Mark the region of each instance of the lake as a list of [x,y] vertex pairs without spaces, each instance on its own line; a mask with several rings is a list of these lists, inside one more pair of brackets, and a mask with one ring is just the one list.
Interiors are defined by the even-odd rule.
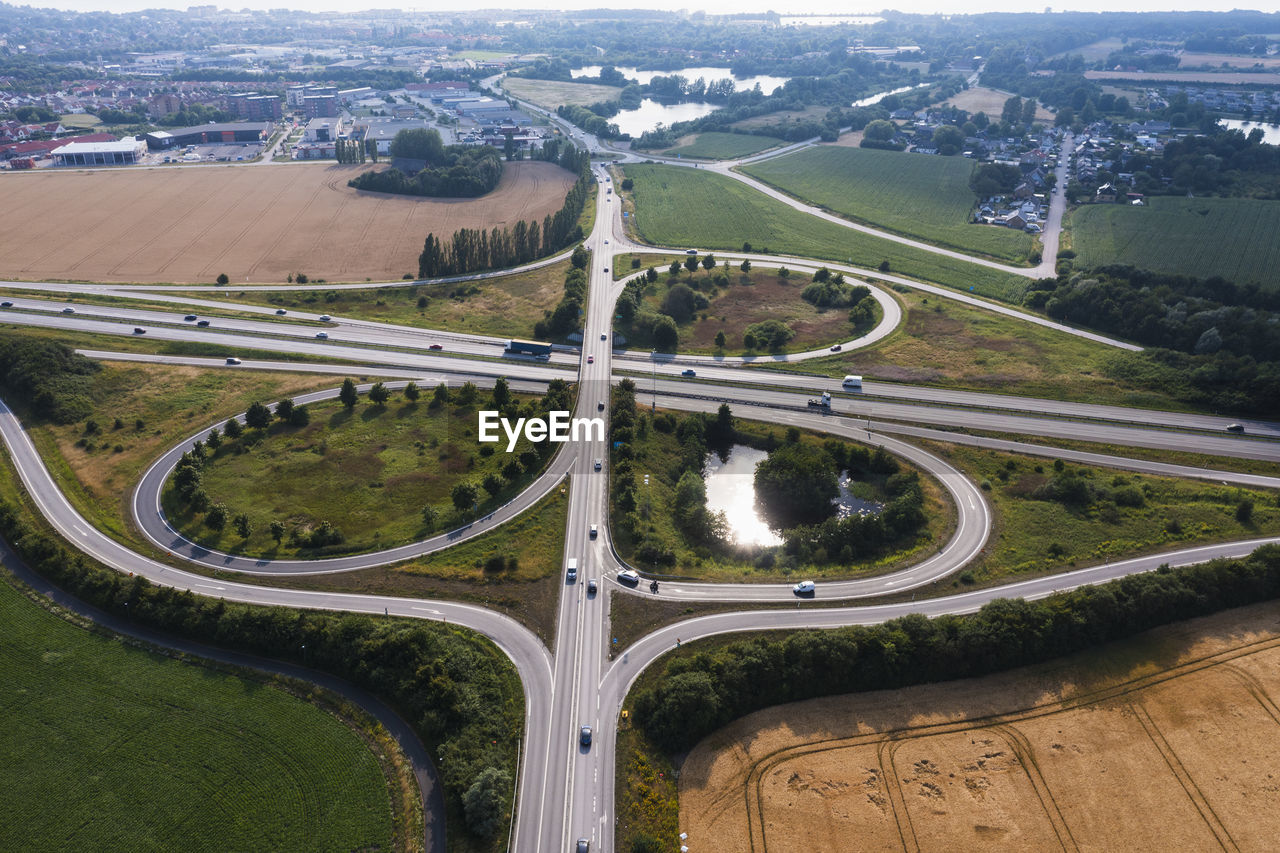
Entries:
[[[766,547],[780,545],[783,541],[778,532],[770,528],[757,509],[754,482],[755,468],[769,455],[764,451],[742,445],[733,445],[726,460],[722,461],[717,453],[709,453],[705,467],[705,479],[708,509],[713,512],[724,512],[731,539],[737,545]],[[837,505],[837,516],[842,518],[855,514],[877,513],[884,507],[877,502],[859,497],[858,492],[862,490],[859,483],[851,481],[846,470],[839,477],[839,496],[832,501]]]
[[717,109],[716,105],[704,102],[687,102],[672,104],[665,104],[645,97],[637,109],[621,111],[607,121],[617,124],[621,131],[637,137],[649,130],[653,130],[660,124],[668,126],[676,122],[696,119],[709,114]]
[[1263,130],[1263,142],[1272,145],[1280,145],[1280,126],[1268,124],[1230,119],[1222,119],[1219,123],[1227,128],[1238,129],[1247,135],[1253,128],[1257,127]]
[[[729,68],[709,67],[693,67],[671,71],[648,70],[640,71],[633,67],[615,66],[626,77],[641,84],[648,84],[655,76],[664,76],[681,75],[691,82],[701,78],[708,83],[718,80],[729,78],[734,80],[736,91],[751,90],[758,82],[764,94],[769,95],[778,87],[782,86],[791,78],[768,75],[758,75],[740,78],[734,76]],[[593,65],[571,70],[571,77],[594,77],[599,75],[602,65]]]

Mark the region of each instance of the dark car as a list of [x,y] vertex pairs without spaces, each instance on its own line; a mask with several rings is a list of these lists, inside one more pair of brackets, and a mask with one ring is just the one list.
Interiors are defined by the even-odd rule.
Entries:
[[1242,433],[1246,430],[1243,425],[1239,423],[1233,423],[1227,426],[1227,430],[1236,433]]
[[686,254],[691,255],[695,255],[697,254],[697,250],[691,249],[690,250],[686,250]]
[[146,334],[146,330],[141,327],[135,327],[133,330],[133,334],[138,335]]
[[443,345],[436,343],[438,344],[433,344],[429,345],[429,350],[443,350]]
[[589,839],[581,838],[577,840],[575,853],[589,853],[590,847]]
[[580,744],[585,747],[590,747],[592,740],[592,728],[588,725],[583,725],[580,730]]
[[11,308],[14,304],[10,301],[0,302],[0,307],[7,308]]
[[691,378],[696,377],[696,372],[692,369],[686,369],[682,371],[681,376]]
[[830,347],[830,351],[834,352],[838,352],[842,350],[842,344],[837,344]]
[[62,311],[62,313],[67,314],[71,314],[75,313],[74,308],[70,307],[65,307]]
[[197,315],[189,314],[184,317],[184,321],[194,321],[197,319]]
[[211,324],[209,320],[200,320],[197,322],[197,326],[202,327],[207,327]]
[[287,313],[286,309],[281,308],[276,310],[276,315],[284,315]]

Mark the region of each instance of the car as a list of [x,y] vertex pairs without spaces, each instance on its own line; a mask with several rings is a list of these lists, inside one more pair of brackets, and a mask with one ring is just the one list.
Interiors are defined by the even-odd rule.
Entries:
[[429,347],[430,350],[443,350],[443,346],[437,343],[435,344],[431,344]]
[[594,470],[599,472],[602,468],[602,460],[598,458],[594,460]]
[[1228,425],[1226,429],[1231,432],[1238,433],[1242,433],[1246,430],[1243,425],[1239,423],[1233,423]]
[[593,364],[594,362],[594,355],[589,355],[588,358],[587,363],[589,364]]
[[596,579],[593,578],[588,580],[587,587],[587,593],[590,597],[596,595],[598,590],[598,584]]
[[695,255],[697,254],[697,250],[689,249],[691,250],[686,250],[686,254],[691,255]]
[[197,320],[197,315],[193,314],[189,314],[184,317],[184,320],[189,322]]
[[62,311],[62,313],[67,314],[71,314],[75,313],[74,308],[70,307],[65,307]]
[[277,309],[275,312],[276,315],[284,315],[287,313],[286,309],[280,308],[282,309]]
[[604,239],[604,244],[609,244],[609,239],[607,238]]
[[590,747],[592,739],[592,728],[588,725],[583,725],[580,729],[579,739],[582,746],[586,747]]
[[141,327],[135,327],[133,330],[133,334],[138,335],[146,334],[146,330]]
[[829,350],[832,352],[839,352],[843,349],[841,344],[837,344],[830,347]]
[[638,573],[633,570],[628,569],[618,573],[618,580],[628,584],[635,585],[639,583],[640,577]]
[[813,595],[816,590],[816,584],[812,581],[801,581],[793,586],[793,593],[798,596]]
[[594,539],[598,537],[598,524],[591,524],[589,530],[589,538]]
[[598,401],[598,403],[597,407],[598,411],[603,411],[605,407],[605,405],[604,401]]
[[13,303],[10,301],[0,302],[0,307],[9,308],[13,307]]
[[228,365],[239,365],[242,363],[240,358],[235,357],[227,357],[225,363]]
[[316,333],[315,337],[318,339],[328,339],[328,333],[324,331]]
[[681,376],[691,378],[696,377],[696,372],[692,369],[686,369],[682,371]]
[[329,322],[331,319],[330,315],[324,314],[319,317],[319,320],[323,322]]
[[607,340],[607,334],[603,332],[600,336],[600,340],[603,341]]
[[603,270],[605,273],[609,272],[609,268],[608,267],[604,267]]
[[581,838],[577,840],[575,853],[589,853],[590,844],[589,839]]
[[207,327],[211,324],[209,320],[200,320],[196,323],[198,327]]

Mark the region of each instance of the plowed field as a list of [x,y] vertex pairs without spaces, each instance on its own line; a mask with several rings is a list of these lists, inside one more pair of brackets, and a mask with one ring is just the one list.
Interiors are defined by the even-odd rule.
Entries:
[[546,162],[509,163],[496,190],[479,199],[429,199],[357,191],[345,184],[370,166],[271,165],[267,166],[55,171],[4,176],[6,224],[0,231],[0,276],[20,279],[131,282],[212,283],[221,272],[235,282],[283,283],[291,272],[334,281],[388,280],[417,273],[417,259],[428,232],[447,237],[460,228],[490,228],[542,217],[559,209],[574,178],[569,172]]
[[750,715],[701,742],[685,762],[680,773],[680,824],[692,849],[751,851],[948,850],[1270,850],[1280,834],[1280,606],[1270,603],[1190,622],[1062,661],[982,679],[794,703]]

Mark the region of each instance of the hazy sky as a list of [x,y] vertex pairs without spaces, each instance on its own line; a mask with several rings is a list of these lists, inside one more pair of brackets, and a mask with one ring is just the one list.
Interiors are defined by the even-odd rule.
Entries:
[[[1106,11],[1208,10],[1223,11],[1240,8],[1273,12],[1280,11],[1280,0],[1070,0],[1066,3],[1046,0],[964,0],[960,3],[943,0],[899,0],[891,5],[870,0],[864,10],[845,0],[705,0],[611,0],[504,0],[500,3],[486,2],[476,4],[483,8],[520,9],[539,9],[626,8],[703,10],[709,13],[746,12],[773,10],[783,14],[853,14],[857,12],[873,13],[887,7],[910,13],[965,13],[995,11],[1041,11],[1047,4],[1055,10]],[[475,8],[457,0],[433,3],[374,0],[239,0],[216,3],[222,9],[304,8],[310,11],[351,11],[367,8],[400,8],[430,11]],[[136,11],[148,8],[167,8],[184,9],[188,6],[206,4],[207,0],[19,0],[18,4],[83,11]]]

